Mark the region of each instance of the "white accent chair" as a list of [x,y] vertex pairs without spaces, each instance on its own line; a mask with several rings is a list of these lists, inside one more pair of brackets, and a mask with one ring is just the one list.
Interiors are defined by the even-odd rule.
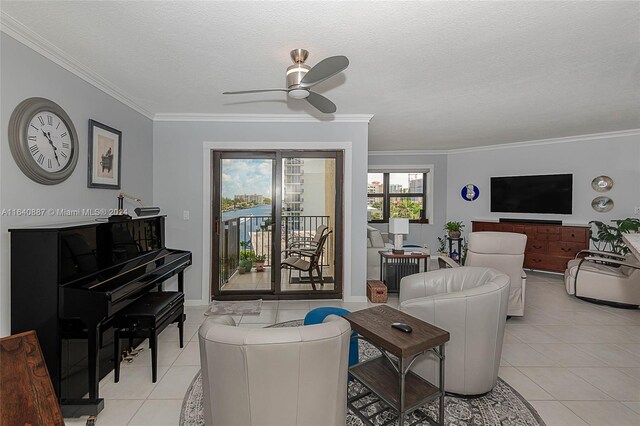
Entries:
[[[411,275],[403,278],[400,287],[399,306],[400,310],[450,332],[450,341],[445,344],[445,391],[465,395],[479,395],[490,391],[496,384],[501,357],[509,294],[509,276],[491,268],[469,267],[450,268]],[[412,371],[434,384],[439,382],[439,369],[437,359],[434,354],[430,353],[417,360],[411,368]]]
[[322,324],[297,327],[273,328],[239,328],[230,316],[212,317],[206,320],[199,329],[200,354],[202,370],[204,417],[206,426],[249,426],[266,425],[345,426],[347,410],[347,393],[348,361],[351,330],[348,321],[334,315],[329,315]]
[[[468,235],[468,249],[465,261],[465,266],[473,266],[494,268],[510,276],[510,285],[509,306],[507,316],[524,316],[526,280],[526,275],[523,269],[524,255],[527,239],[526,235],[517,233],[499,232],[490,232],[473,232]],[[447,258],[441,258],[447,265],[455,267],[459,265]]]
[[583,250],[577,254],[575,259],[569,261],[564,276],[567,293],[592,302],[626,306],[631,307],[640,305],[640,262],[633,256],[623,256],[615,253],[589,250]]

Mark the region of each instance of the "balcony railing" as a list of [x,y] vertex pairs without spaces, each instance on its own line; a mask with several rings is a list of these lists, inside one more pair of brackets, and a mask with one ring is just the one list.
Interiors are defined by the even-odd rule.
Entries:
[[[265,255],[265,266],[272,266],[274,257],[272,238],[272,216],[243,216],[223,221],[221,229],[220,254],[222,282],[226,282],[233,274],[237,270],[240,252],[243,248],[240,243],[248,240],[247,249],[252,249],[256,256]],[[314,238],[318,226],[325,225],[330,227],[330,216],[288,216],[282,215],[281,246],[283,250],[295,239],[303,238]],[[329,256],[323,255],[323,267],[327,262]],[[326,243],[325,247],[332,247],[332,240]]]

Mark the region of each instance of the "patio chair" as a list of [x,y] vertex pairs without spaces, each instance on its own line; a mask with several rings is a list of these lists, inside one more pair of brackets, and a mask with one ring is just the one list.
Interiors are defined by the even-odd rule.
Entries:
[[325,234],[328,230],[327,226],[323,224],[318,227],[313,237],[303,237],[305,236],[297,237],[293,237],[287,249],[301,249],[312,250],[316,248],[320,240]]
[[321,260],[325,243],[332,231],[328,231],[319,239],[318,243],[314,249],[298,249],[300,248],[286,249],[283,253],[285,258],[281,263],[281,268],[288,268],[291,270],[296,270],[308,273],[311,285],[314,291],[316,288],[313,272],[315,270],[317,274],[317,278],[321,286],[324,286],[321,267]]

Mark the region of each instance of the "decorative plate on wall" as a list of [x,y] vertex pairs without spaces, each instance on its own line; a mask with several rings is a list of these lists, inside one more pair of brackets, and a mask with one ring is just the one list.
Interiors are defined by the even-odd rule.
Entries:
[[594,190],[598,192],[605,192],[610,190],[613,186],[614,182],[610,177],[604,175],[600,175],[593,179],[591,185]]
[[593,199],[591,203],[592,208],[597,212],[602,212],[600,213],[608,212],[613,209],[614,203],[612,199],[604,196],[600,196]]
[[478,187],[472,184],[466,184],[461,190],[461,196],[464,200],[469,201],[475,201],[479,196],[479,191]]

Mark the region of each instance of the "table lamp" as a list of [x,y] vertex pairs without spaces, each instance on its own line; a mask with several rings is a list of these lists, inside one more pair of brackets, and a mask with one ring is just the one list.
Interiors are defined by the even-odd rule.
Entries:
[[161,208],[157,207],[145,207],[143,204],[141,199],[128,194],[121,191],[118,195],[118,208],[116,213],[108,218],[108,222],[119,222],[133,219],[129,215],[124,212],[124,197],[139,203],[140,207],[135,208],[134,210],[137,216],[147,216],[159,214]]
[[389,218],[389,233],[394,234],[394,247],[392,251],[395,254],[404,254],[403,245],[403,236],[409,233],[409,218]]

